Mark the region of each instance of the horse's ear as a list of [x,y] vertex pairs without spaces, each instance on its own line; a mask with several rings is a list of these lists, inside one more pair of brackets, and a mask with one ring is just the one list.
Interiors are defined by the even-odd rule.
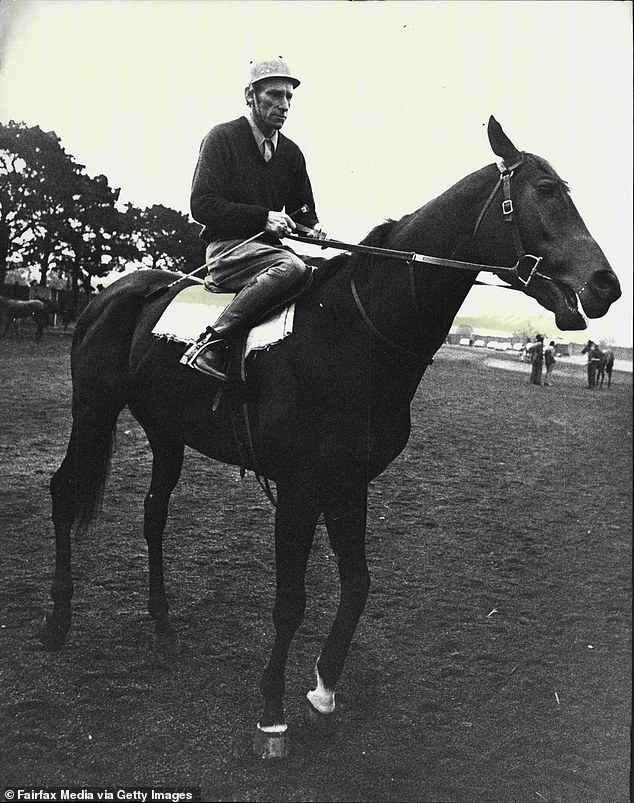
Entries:
[[501,126],[493,116],[490,116],[488,123],[487,130],[489,141],[492,149],[495,154],[503,159],[507,164],[511,164],[517,161],[521,158],[521,154],[504,132]]

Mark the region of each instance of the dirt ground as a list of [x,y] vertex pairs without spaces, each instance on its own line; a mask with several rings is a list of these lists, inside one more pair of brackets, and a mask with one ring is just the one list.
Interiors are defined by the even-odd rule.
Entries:
[[66,649],[51,656],[38,643],[38,626],[48,602],[54,555],[47,483],[63,457],[70,428],[69,335],[48,332],[39,344],[25,335],[0,341],[0,520],[3,558],[0,564],[0,784],[47,786],[192,786],[208,801],[545,801],[629,801],[631,685],[631,604],[632,375],[616,372],[611,390],[586,391],[582,367],[557,364],[552,388],[527,385],[529,367],[511,358],[460,347],[443,347],[420,387],[413,406],[413,433],[406,451],[371,487],[368,544],[373,587],[338,690],[338,728],[328,740],[315,736],[303,721],[304,695],[313,682],[313,667],[335,610],[339,586],[325,532],[319,527],[309,566],[307,615],[292,647],[287,676],[287,709],[293,751],[286,761],[257,761],[250,749],[260,704],[258,681],[272,639],[273,563],[273,510],[253,478],[189,451],[166,531],[167,581],[175,623],[186,646],[176,659],[157,654],[146,609],[147,563],[142,531],[142,500],[149,481],[150,459],[143,432],[126,412],[119,418],[117,447],[102,516],[93,534],[74,544],[75,619]]

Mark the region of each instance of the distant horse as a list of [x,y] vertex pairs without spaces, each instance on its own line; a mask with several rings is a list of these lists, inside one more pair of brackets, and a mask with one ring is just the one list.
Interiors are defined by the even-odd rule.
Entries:
[[601,353],[602,359],[597,367],[596,380],[596,384],[599,389],[603,388],[605,378],[607,374],[607,384],[608,390],[611,386],[611,380],[615,357],[613,351],[600,352]]
[[0,295],[0,314],[6,316],[7,320],[2,337],[6,336],[12,324],[16,334],[19,334],[17,320],[28,318],[33,318],[36,325],[35,339],[40,341],[45,327],[49,321],[49,316],[44,302],[38,299],[30,300],[26,301],[10,299]]
[[602,389],[606,373],[608,378],[608,388],[611,388],[611,380],[614,363],[614,355],[613,351],[604,352],[599,346],[592,341],[588,341],[580,353],[588,355],[587,368],[588,389]]
[[60,316],[65,331],[71,321],[71,313],[69,301],[49,299],[44,301],[49,316]]
[[[162,540],[170,496],[180,476],[185,444],[214,459],[254,471],[276,483],[277,502],[275,516],[276,594],[273,615],[275,634],[269,661],[260,680],[264,706],[256,729],[255,752],[262,757],[285,755],[284,679],[288,650],[306,609],[305,573],[316,525],[322,515],[337,562],[341,591],[336,617],[316,664],[317,688],[309,693],[308,715],[316,722],[333,722],[334,694],[370,585],[365,549],[368,485],[402,452],[410,435],[410,404],[425,371],[443,342],[480,269],[495,271],[553,313],[559,329],[583,329],[587,325],[577,306],[578,297],[588,317],[602,317],[621,293],[617,277],[571,201],[566,185],[543,158],[517,150],[493,117],[487,126],[491,148],[504,162],[479,169],[415,212],[377,227],[364,241],[374,254],[343,254],[323,263],[311,287],[296,303],[293,334],[273,347],[248,357],[245,407],[250,418],[253,451],[246,455],[234,433],[236,420],[231,388],[226,389],[216,412],[211,411],[219,387],[215,381],[179,363],[185,345],[155,338],[151,331],[179,288],[155,294],[172,283],[173,274],[150,269],[123,277],[94,298],[78,321],[72,345],[73,422],[67,454],[50,482],[57,557],[51,595],[54,604],[39,632],[47,649],[61,649],[71,625],[71,531],[86,529],[95,515],[104,488],[117,416],[126,405],[146,432],[153,454],[151,484],[144,503],[144,533],[149,555],[149,613],[155,621],[158,644],[177,651],[178,640],[169,615],[163,577]],[[431,255],[424,266],[392,256],[397,249]],[[472,260],[472,271],[457,260]]]

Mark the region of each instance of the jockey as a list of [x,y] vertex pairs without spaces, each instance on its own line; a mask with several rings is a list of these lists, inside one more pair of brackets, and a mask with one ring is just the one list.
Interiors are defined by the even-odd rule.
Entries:
[[315,212],[315,204],[303,154],[297,145],[280,132],[286,121],[294,91],[300,83],[280,56],[251,63],[248,84],[244,91],[248,115],[217,125],[205,137],[201,146],[191,188],[191,210],[193,218],[204,226],[201,236],[207,244],[206,262],[234,248],[233,252],[210,266],[204,285],[213,292],[236,292],[236,296],[216,322],[185,354],[181,362],[222,381],[227,381],[224,364],[227,340],[237,332],[252,327],[261,316],[299,291],[311,269],[290,249],[279,241],[296,228],[293,215],[318,238],[326,238]]

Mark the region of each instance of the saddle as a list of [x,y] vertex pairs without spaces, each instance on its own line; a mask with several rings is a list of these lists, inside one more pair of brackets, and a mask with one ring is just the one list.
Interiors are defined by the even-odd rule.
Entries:
[[[175,295],[158,320],[153,328],[152,333],[157,338],[170,340],[190,346],[198,343],[208,328],[212,327],[236,295],[208,291],[201,283],[186,287]],[[309,288],[313,279],[314,270],[308,272],[303,282],[282,298],[278,298],[275,304],[263,314],[262,320],[244,334],[246,339],[238,336],[237,340],[243,342],[245,349],[245,358],[252,351],[268,348],[292,333],[294,318],[294,301]]]
[[[234,438],[241,457],[241,474],[245,473],[245,464],[254,465],[256,478],[271,501],[275,504],[268,482],[257,468],[257,460],[252,441],[246,390],[246,358],[253,351],[268,349],[292,333],[294,320],[295,302],[312,284],[317,265],[309,265],[313,270],[307,271],[302,281],[267,310],[259,323],[249,330],[241,332],[229,342],[228,384],[218,383],[211,411],[215,413],[224,397],[231,406],[231,418]],[[202,284],[196,284],[180,291],[168,305],[152,330],[153,336],[186,344],[188,348],[182,358],[181,362],[191,347],[196,346],[209,327],[213,328],[215,322],[234,299],[235,294],[213,292]],[[213,382],[213,378],[197,373],[202,381]]]

